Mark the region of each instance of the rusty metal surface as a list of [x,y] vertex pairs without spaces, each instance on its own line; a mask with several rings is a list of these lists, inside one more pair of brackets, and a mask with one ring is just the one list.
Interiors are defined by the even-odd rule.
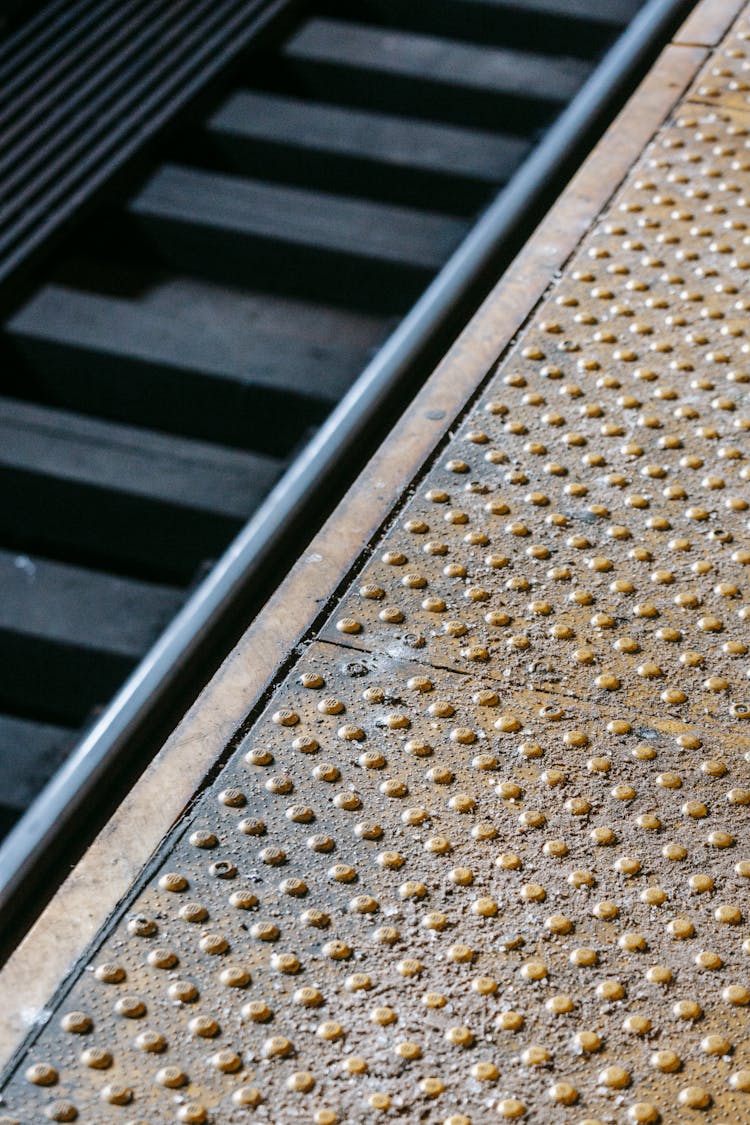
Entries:
[[477,1121],[507,1117],[613,1120],[678,1120],[707,1105],[737,1121],[750,1080],[743,942],[747,904],[741,885],[750,872],[738,845],[746,821],[749,738],[640,714],[635,720],[560,696],[527,691],[499,694],[493,681],[316,642],[188,819],[119,924],[59,1004],[50,1028],[24,1057],[6,1095],[19,1118],[96,1121],[360,1121],[385,1112],[412,1120]]
[[750,112],[701,104],[709,94],[694,92],[640,160],[426,475],[420,477],[335,612],[169,839],[9,1070],[0,1122],[271,1122],[420,1121],[464,1125],[507,1119],[584,1123],[750,1122],[748,827],[750,780],[748,546],[750,386],[747,303]]

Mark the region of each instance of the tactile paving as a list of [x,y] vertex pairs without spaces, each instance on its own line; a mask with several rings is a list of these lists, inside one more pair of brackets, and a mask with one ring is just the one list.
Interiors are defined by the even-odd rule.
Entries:
[[550,1115],[608,1121],[622,1110],[632,1122],[655,1122],[664,1108],[715,1106],[736,1121],[750,1085],[750,1046],[746,1041],[746,907],[742,886],[750,867],[737,850],[750,792],[736,783],[746,776],[750,738],[715,733],[708,739],[675,720],[642,716],[636,721],[546,693],[499,694],[492,681],[315,643],[200,803],[116,927],[65,996],[49,1029],[26,1055],[7,1097],[26,1111],[23,1120],[209,1121],[257,1120],[353,1121],[387,1111],[410,1120],[482,1121],[487,1115],[543,1121]]
[[691,100],[728,108],[750,110],[750,21],[744,15],[735,25],[719,47],[712,54],[698,75],[689,95]]
[[500,1120],[590,1125],[750,1122],[749,927],[750,685],[748,678],[750,456],[750,295],[750,102],[744,102],[740,24],[709,66],[642,158],[425,475],[417,481],[335,612],[170,837],[9,1070],[0,1108],[0,1125],[36,1125],[43,1120],[158,1125],[168,1122],[417,1122],[471,1125]]
[[616,695],[618,705],[689,717],[737,721],[750,716],[747,654],[750,618],[748,516],[750,509],[750,371],[747,323],[750,243],[746,194],[750,187],[750,117],[688,105],[654,142],[482,396],[335,613],[324,636],[465,671],[483,663],[488,674],[508,683],[555,689],[583,699]]

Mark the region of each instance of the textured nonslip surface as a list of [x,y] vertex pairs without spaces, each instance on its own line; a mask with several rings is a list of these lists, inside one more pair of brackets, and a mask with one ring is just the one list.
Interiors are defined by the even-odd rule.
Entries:
[[740,848],[750,791],[742,787],[750,738],[657,716],[632,718],[533,690],[500,694],[487,680],[316,642],[190,817],[112,935],[96,952],[21,1065],[7,1098],[24,1122],[38,1120],[44,1106],[54,1119],[120,1121],[350,1121],[387,1111],[410,1120],[463,1122],[512,1117],[613,1120],[629,1106],[629,1120],[672,1120],[711,1103],[737,1121],[750,1083],[742,882],[750,873]]
[[746,281],[750,267],[750,115],[709,69],[742,70],[737,31],[698,79],[689,100],[660,132],[424,479],[420,480],[334,613],[174,834],[7,1076],[3,1123],[48,1120],[104,1123],[416,1121],[470,1125],[506,1119],[571,1123],[750,1122],[750,926],[748,922],[750,751],[749,633],[750,383]]
[[690,105],[661,134],[554,288],[552,294],[415,494],[331,620],[326,636],[344,636],[357,647],[382,649],[465,671],[483,664],[486,675],[521,686],[527,683],[587,699],[604,692],[626,707],[731,721],[749,713],[746,654],[750,619],[748,516],[750,509],[750,369],[747,337],[750,252],[745,194],[750,187],[750,117]]

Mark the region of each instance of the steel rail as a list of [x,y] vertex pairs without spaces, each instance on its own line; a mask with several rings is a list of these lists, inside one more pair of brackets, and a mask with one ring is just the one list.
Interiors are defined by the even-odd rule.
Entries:
[[691,0],[649,0],[507,185],[486,210],[472,230],[251,519],[242,530],[107,707],[0,846],[0,910],[8,916],[70,832],[75,820],[112,771],[122,767],[123,755],[154,722],[160,711],[174,706],[198,651],[225,631],[237,605],[280,553],[290,526],[308,521],[315,500],[327,487],[342,463],[356,462],[376,419],[384,414],[416,364],[428,354],[433,341],[455,332],[461,315],[518,240],[549,195],[551,180],[561,190],[561,168],[569,177],[594,131],[602,131],[612,107],[631,87],[693,5]]

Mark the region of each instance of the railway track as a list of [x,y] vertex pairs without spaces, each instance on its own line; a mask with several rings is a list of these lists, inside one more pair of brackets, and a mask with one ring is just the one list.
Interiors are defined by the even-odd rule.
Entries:
[[[190,656],[191,678],[175,679],[147,736],[130,714],[114,737],[101,730],[100,715],[153,646],[206,588],[213,597],[228,547],[270,495],[283,501],[290,478],[296,506],[285,511],[289,530],[311,531],[357,460],[346,447],[338,480],[321,481],[316,501],[300,508],[299,454],[316,434],[336,443],[324,423],[365,372],[393,362],[394,342],[426,289],[437,312],[416,343],[399,355],[400,391],[352,430],[360,462],[486,287],[487,270],[510,257],[545,198],[539,182],[493,246],[491,203],[507,185],[507,201],[567,105],[589,89],[596,95],[579,122],[579,147],[657,47],[644,33],[605,91],[595,91],[595,67],[640,9],[639,0],[446,0],[426,6],[369,0],[355,10],[342,4],[81,2],[46,5],[8,36],[0,50],[5,95],[0,173],[0,350],[4,361],[0,410],[0,655],[0,829],[8,831],[65,762],[72,772],[56,799],[76,786],[86,737],[112,742],[119,764],[102,753],[88,779],[100,816],[123,779],[137,771],[231,642],[301,542],[288,539],[263,573],[246,567],[242,596],[215,636],[202,618]],[[51,825],[43,804],[21,821],[4,854],[4,877],[13,887]],[[452,292],[449,269],[460,270],[478,229],[488,245]],[[560,154],[562,176],[575,149],[570,127]],[[676,23],[678,6],[662,4],[659,28]]]

